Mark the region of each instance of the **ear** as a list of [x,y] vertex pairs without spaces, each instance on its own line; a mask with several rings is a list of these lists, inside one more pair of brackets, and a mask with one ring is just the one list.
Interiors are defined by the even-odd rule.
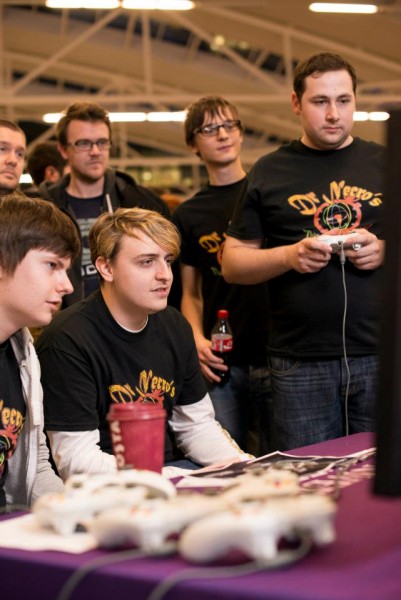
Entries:
[[60,177],[59,173],[55,167],[51,165],[48,165],[45,169],[45,181],[56,182]]
[[293,110],[296,115],[300,115],[301,113],[302,112],[300,103],[295,92],[293,91],[291,95],[291,101]]
[[105,258],[100,256],[96,260],[95,264],[96,268],[104,281],[109,282],[113,282],[114,279],[113,274],[113,269],[111,264],[109,260]]
[[193,153],[200,158],[201,158],[201,155],[199,151],[198,147],[195,142],[194,143],[188,146],[188,147],[192,153]]
[[68,155],[64,147],[60,144],[57,145],[59,151],[61,155],[64,159],[64,160],[68,160]]

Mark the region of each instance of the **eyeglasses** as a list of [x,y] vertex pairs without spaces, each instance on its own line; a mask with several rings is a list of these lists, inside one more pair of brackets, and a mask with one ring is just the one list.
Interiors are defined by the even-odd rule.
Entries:
[[220,124],[215,124],[205,125],[194,130],[194,134],[200,133],[205,136],[210,137],[217,135],[221,127],[228,133],[236,130],[241,128],[241,120],[227,120]]
[[74,147],[77,152],[91,151],[94,145],[98,146],[96,147],[101,151],[107,150],[111,147],[112,141],[106,138],[102,138],[94,141],[87,139],[81,139],[76,141],[72,143],[68,143],[68,145]]

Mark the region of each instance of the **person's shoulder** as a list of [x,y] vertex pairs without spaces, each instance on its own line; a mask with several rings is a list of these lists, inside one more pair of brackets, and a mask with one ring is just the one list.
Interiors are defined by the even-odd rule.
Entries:
[[188,322],[178,309],[172,306],[168,305],[164,310],[158,312],[151,316],[152,322],[153,320],[153,325],[157,328],[159,324],[163,324],[174,332],[183,331],[192,331],[191,327]]
[[37,350],[38,354],[46,348],[53,345],[56,341],[60,343],[62,347],[66,339],[73,339],[81,336],[85,337],[86,333],[86,326],[89,317],[97,312],[97,302],[95,297],[90,296],[81,301],[74,304],[69,307],[62,310],[54,316],[50,324],[45,327],[37,340],[35,346]]
[[41,183],[38,187],[38,192],[40,197],[47,200],[50,200],[56,204],[60,203],[62,196],[69,182],[70,176],[67,174],[55,182],[50,183],[45,181]]
[[121,206],[125,208],[130,208],[138,206],[151,210],[156,210],[166,217],[169,217],[169,210],[166,203],[153,191],[137,183],[132,176],[122,171],[117,170],[113,171],[111,169],[107,171],[107,176],[111,179],[113,179],[121,200]]
[[374,154],[384,155],[385,150],[385,146],[376,142],[363,139],[364,138],[355,137],[353,141],[353,146],[359,150],[368,151]]
[[281,160],[282,156],[293,155],[299,153],[301,149],[299,144],[297,140],[292,140],[291,142],[287,142],[272,150],[272,151],[262,155],[259,159],[255,161],[254,166],[264,165],[268,164],[277,160]]

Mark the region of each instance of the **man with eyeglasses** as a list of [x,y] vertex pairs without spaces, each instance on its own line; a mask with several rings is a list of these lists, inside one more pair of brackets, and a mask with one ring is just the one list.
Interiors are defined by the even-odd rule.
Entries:
[[[266,453],[268,449],[267,429],[268,425],[267,410],[269,379],[266,354],[267,332],[266,298],[264,285],[252,286],[228,285],[221,275],[221,261],[226,231],[236,202],[246,188],[247,177],[241,161],[240,154],[243,138],[243,128],[236,107],[220,96],[208,96],[200,99],[188,108],[184,126],[186,141],[191,151],[198,155],[205,165],[208,173],[209,181],[194,197],[178,206],[171,217],[181,233],[182,243],[180,259],[181,265],[182,293],[181,311],[192,326],[202,372],[208,384],[208,390],[214,406],[217,419],[241,447],[255,453]],[[227,369],[222,360],[211,350],[211,330],[216,321],[218,309],[227,309],[234,339],[229,380],[222,385],[219,374]],[[249,431],[254,417],[259,412],[257,440],[248,446]]]
[[23,171],[26,148],[26,138],[22,129],[15,123],[4,119],[0,119],[0,197],[10,193],[18,187],[20,178]]
[[60,152],[70,167],[70,173],[54,184],[43,191],[43,197],[54,202],[57,206],[70,215],[77,224],[82,240],[82,255],[73,265],[71,276],[74,286],[74,293],[64,299],[63,306],[68,306],[85,297],[99,287],[99,279],[95,268],[91,261],[88,243],[88,233],[96,218],[105,211],[113,212],[120,207],[139,207],[157,211],[166,216],[170,215],[167,206],[156,194],[137,184],[133,178],[125,173],[108,168],[111,144],[111,125],[107,111],[97,104],[81,102],[73,104],[68,107],[57,125],[56,132]]

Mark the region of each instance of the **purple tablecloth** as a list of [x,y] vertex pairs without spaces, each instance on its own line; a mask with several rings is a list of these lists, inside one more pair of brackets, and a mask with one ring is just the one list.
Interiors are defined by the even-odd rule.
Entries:
[[[178,584],[165,596],[165,600],[393,600],[401,600],[401,499],[377,497],[371,493],[372,480],[364,480],[342,490],[340,497],[336,522],[337,539],[332,545],[313,550],[299,562],[278,570],[261,572],[234,578],[201,580],[193,579]],[[105,552],[95,551],[77,555],[54,552],[30,552],[0,548],[1,597],[34,600],[54,600],[71,573],[95,557],[104,556]],[[137,559],[103,567],[85,577],[71,596],[71,600],[145,600],[157,584],[168,576],[194,567],[179,558]],[[359,434],[307,447],[290,452],[299,455],[315,454],[339,456],[368,448],[374,444],[374,437],[369,434]]]

